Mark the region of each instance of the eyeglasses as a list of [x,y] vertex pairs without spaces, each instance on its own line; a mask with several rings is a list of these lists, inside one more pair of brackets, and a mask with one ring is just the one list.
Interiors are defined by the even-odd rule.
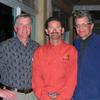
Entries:
[[86,23],[79,25],[75,25],[75,28],[87,28],[88,25],[92,23]]
[[52,27],[48,27],[49,30],[54,31],[54,30],[57,31],[61,30],[63,28],[59,26],[59,27],[54,28]]

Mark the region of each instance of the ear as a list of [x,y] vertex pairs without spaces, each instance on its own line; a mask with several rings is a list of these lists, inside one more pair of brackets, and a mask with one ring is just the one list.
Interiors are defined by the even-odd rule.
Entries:
[[32,33],[32,25],[30,28],[30,29]]
[[64,26],[61,31],[62,33],[63,35],[64,33]]
[[48,30],[46,28],[45,30],[46,34],[48,34]]
[[93,29],[94,28],[94,24],[91,24],[91,29]]
[[17,32],[17,28],[18,27],[14,26],[14,31]]

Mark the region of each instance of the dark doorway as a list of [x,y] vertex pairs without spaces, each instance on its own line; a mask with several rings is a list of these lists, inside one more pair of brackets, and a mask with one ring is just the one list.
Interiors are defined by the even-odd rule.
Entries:
[[13,19],[12,12],[12,8],[9,7],[1,3],[0,4],[0,42],[1,42],[9,38],[13,37]]

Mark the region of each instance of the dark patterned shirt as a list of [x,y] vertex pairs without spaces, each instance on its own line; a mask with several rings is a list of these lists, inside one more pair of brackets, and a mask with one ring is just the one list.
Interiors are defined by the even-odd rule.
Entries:
[[35,50],[35,49],[40,45],[34,41],[33,42],[30,38],[29,40],[30,41],[28,41],[26,46],[23,45],[17,37],[16,37],[5,41],[0,44],[0,76],[1,74],[0,78],[0,82],[5,85],[19,89],[28,89],[32,87],[31,84],[32,86],[31,82],[32,78],[32,56]]

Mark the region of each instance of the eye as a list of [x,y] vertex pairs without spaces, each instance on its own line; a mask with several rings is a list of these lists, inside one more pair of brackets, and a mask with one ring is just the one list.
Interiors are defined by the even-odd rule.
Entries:
[[81,28],[79,27],[85,28],[91,23],[82,23],[84,24],[76,25],[75,24],[75,28]]

